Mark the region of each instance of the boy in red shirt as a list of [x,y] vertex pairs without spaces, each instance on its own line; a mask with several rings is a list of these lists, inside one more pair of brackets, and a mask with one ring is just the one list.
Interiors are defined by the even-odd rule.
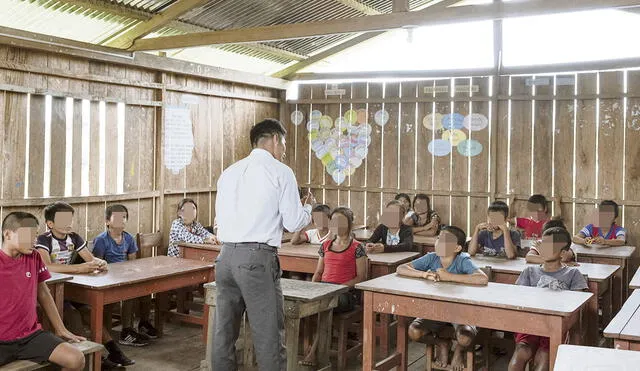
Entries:
[[548,205],[545,196],[538,194],[534,194],[529,197],[527,203],[527,217],[515,217],[515,223],[517,228],[522,231],[522,239],[527,240],[538,239],[542,237],[543,227],[545,223],[549,220],[548,211]]
[[[18,360],[29,360],[39,363],[48,361],[62,367],[62,370],[79,371],[84,369],[85,359],[81,351],[65,341],[76,342],[86,340],[69,332],[63,323],[45,281],[51,277],[39,254],[35,253],[34,243],[37,236],[38,221],[32,214],[21,212],[14,212],[7,215],[2,222],[2,248],[0,254],[0,313],[4,314],[0,318],[0,366]],[[53,327],[55,334],[43,331],[37,317],[36,307],[37,301],[41,305]]]

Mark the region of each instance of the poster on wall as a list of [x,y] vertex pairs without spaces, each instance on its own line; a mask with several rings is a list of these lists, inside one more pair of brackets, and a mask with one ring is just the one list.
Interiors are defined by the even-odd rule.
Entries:
[[188,165],[191,163],[194,146],[193,130],[189,108],[172,106],[167,106],[165,110],[165,127],[164,150],[165,165],[173,174],[177,174]]

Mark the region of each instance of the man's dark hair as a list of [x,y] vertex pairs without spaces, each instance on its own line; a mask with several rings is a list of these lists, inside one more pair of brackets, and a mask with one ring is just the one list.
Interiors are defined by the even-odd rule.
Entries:
[[567,230],[563,228],[557,227],[553,227],[555,228],[550,228],[546,230],[543,232],[543,236],[556,236],[560,237],[561,242],[565,243],[565,246],[562,247],[562,250],[567,250],[571,247],[572,239],[571,241],[571,236]]
[[347,207],[337,207],[331,212],[330,219],[331,217],[332,219],[335,214],[339,214],[343,215],[347,218],[349,231],[351,231],[353,227],[353,223],[354,219],[353,213],[351,209]]
[[126,215],[127,220],[129,217],[128,210],[125,205],[119,204],[109,205],[105,210],[105,218],[106,220],[110,220],[114,212],[124,212]]
[[61,212],[71,212],[73,215],[75,212],[74,208],[69,204],[65,202],[61,201],[57,201],[47,206],[44,210],[45,223],[46,222],[50,221],[54,222],[56,213]]
[[503,213],[504,217],[507,218],[509,213],[509,207],[505,202],[501,201],[495,201],[490,204],[490,205],[487,212],[499,212]]
[[253,127],[250,132],[250,138],[252,147],[255,148],[260,140],[263,138],[268,138],[278,134],[279,139],[286,137],[286,130],[281,123],[277,120],[268,118],[260,122]]
[[316,205],[312,210],[312,212],[320,212],[324,213],[327,217],[330,217],[331,213],[331,210],[329,206],[325,204],[318,204],[320,205]]
[[464,251],[464,248],[466,244],[466,233],[460,228],[455,226],[449,225],[442,227],[441,232],[446,232],[444,231],[451,233],[456,237],[457,241],[457,245],[462,246]]
[[619,207],[617,203],[611,200],[603,200],[599,205],[599,209],[601,209],[604,207],[612,207],[614,211],[614,217],[617,218],[619,214]]
[[37,218],[32,214],[25,212],[11,212],[3,219],[2,226],[2,240],[4,243],[4,232],[8,230],[12,231],[16,231],[20,227],[24,226],[23,221],[30,219],[34,220],[37,226],[39,223]]
[[534,204],[541,205],[545,211],[545,213],[548,209],[548,207],[547,200],[545,196],[540,194],[533,194],[535,195],[531,195],[528,199],[528,202]]
[[413,204],[412,203],[411,199],[409,195],[405,193],[398,193],[395,197],[394,199],[399,201],[399,200],[403,199],[406,200],[409,205]]

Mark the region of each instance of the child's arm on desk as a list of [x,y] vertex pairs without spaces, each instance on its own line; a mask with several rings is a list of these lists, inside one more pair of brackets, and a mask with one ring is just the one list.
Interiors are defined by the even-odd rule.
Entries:
[[309,242],[305,231],[301,230],[293,233],[292,236],[291,240],[291,244],[296,245],[302,244],[308,242]]
[[525,258],[526,258],[526,262],[532,264],[540,264],[544,263],[544,260],[535,249],[530,249]]
[[573,236],[572,241],[573,242],[577,244],[584,245],[586,244],[586,236],[581,232],[577,233],[579,234]]
[[49,253],[45,249],[38,248],[37,250],[49,271],[57,273],[78,274],[88,273],[92,273],[97,270],[106,270],[106,263],[104,266],[101,259],[87,261],[81,264],[62,264],[52,263]]
[[517,256],[517,243],[519,246],[519,241],[513,241],[511,234],[511,231],[507,224],[504,224],[499,226],[503,233],[504,237],[504,243],[505,253],[508,259],[515,259]]
[[324,268],[324,259],[321,255],[321,257],[319,257],[316,269],[312,277],[312,282],[320,282],[323,274]]
[[478,241],[479,233],[487,228],[487,223],[481,223],[476,226],[473,235],[470,241],[469,240],[468,252],[471,256],[475,256],[476,255],[478,251],[479,245]]
[[470,274],[456,274],[448,272],[445,268],[441,268],[436,272],[438,277],[438,281],[447,282],[452,282],[465,284],[476,285],[488,285],[488,278],[482,270],[478,269],[474,272]]
[[435,273],[427,270],[427,272],[415,269],[411,262],[400,265],[397,269],[396,273],[401,276],[426,279],[428,275],[432,275]]

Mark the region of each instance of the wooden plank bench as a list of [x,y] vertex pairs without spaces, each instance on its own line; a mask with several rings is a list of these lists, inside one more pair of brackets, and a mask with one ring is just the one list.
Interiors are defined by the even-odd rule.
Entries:
[[[103,345],[88,341],[81,342],[72,344],[84,353],[86,359],[85,366],[85,370],[94,371],[98,371],[93,368],[95,354],[104,351]],[[23,360],[18,360],[0,367],[0,371],[28,371],[44,369],[52,365],[49,363],[45,363],[39,364],[31,361]]]

